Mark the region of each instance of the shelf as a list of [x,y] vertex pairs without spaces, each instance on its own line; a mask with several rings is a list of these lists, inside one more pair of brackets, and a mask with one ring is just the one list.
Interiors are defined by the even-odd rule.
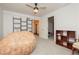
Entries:
[[63,42],[63,45],[66,46],[67,46],[67,42]]
[[21,20],[21,18],[12,18],[15,20]]
[[33,28],[29,27],[27,28],[31,29]]
[[25,23],[27,22],[25,21],[20,21]]
[[21,24],[19,23],[12,23],[15,24]]
[[[56,30],[56,44],[60,45],[67,48],[72,49],[72,44],[76,41],[75,36],[75,31],[71,31],[63,30]],[[58,39],[59,35],[61,37],[62,38]],[[64,33],[64,34],[63,35],[63,33]]]
[[13,27],[16,29],[20,29],[20,27]]
[[21,29],[22,31],[26,31],[28,29]]
[[61,36],[62,39],[60,40],[64,40],[62,41],[67,42],[67,36]]
[[33,20],[29,20],[27,21],[31,21]]
[[27,25],[20,25],[23,27],[27,27]]

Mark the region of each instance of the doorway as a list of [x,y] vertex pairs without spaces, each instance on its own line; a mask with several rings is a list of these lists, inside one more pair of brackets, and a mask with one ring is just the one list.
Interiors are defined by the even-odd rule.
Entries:
[[37,30],[37,24],[35,24],[35,34],[38,35]]
[[33,32],[35,35],[39,35],[39,20],[33,20]]
[[48,17],[48,38],[50,39],[54,39],[54,16],[50,17]]

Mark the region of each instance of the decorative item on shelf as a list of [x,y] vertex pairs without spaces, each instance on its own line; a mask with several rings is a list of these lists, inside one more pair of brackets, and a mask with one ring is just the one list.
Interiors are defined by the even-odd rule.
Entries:
[[58,33],[57,35],[60,36],[62,34]]
[[67,36],[67,31],[64,31],[63,34],[63,36]]
[[61,40],[61,37],[59,33],[57,34],[58,36],[58,40]]
[[63,45],[66,46],[67,46],[67,42],[63,42]]
[[74,38],[69,38],[69,43],[74,43],[75,42]]

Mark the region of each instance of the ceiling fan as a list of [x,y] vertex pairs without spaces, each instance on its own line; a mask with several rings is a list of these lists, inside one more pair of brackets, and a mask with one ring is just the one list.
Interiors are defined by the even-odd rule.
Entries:
[[34,3],[35,6],[34,7],[28,4],[26,4],[26,6],[32,8],[34,12],[34,14],[37,14],[39,11],[39,9],[46,9],[46,7],[38,7],[38,4],[36,3]]

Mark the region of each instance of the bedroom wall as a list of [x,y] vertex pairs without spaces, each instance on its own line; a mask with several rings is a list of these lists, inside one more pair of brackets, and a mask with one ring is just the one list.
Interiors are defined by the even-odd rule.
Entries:
[[[43,34],[43,37],[48,38],[47,33],[48,35],[48,22],[47,24],[48,17],[54,16],[54,40],[56,37],[55,36],[56,30],[72,30],[77,31],[78,37],[79,35],[79,4],[74,4],[76,3],[72,4],[71,4],[65,7],[59,9],[46,15],[42,17],[43,21],[43,23],[42,28],[43,28],[42,30],[43,30]],[[46,29],[44,31],[43,29],[44,29]],[[45,23],[46,23],[46,24],[45,25]]]
[[[43,38],[48,39],[48,17],[53,16],[54,16],[54,28],[55,26],[54,31],[54,36],[56,32],[56,30],[73,30],[77,31],[77,34],[79,34],[79,21],[78,23],[79,19],[79,4],[71,4],[67,6],[59,9],[46,15],[41,17],[40,23],[39,27],[40,25],[39,32],[39,36]],[[29,16],[33,18],[33,16],[29,15],[22,14],[14,12],[7,11],[3,11],[3,34],[4,36],[11,32],[13,32],[12,20],[13,16],[19,17],[23,17],[21,18],[26,19],[27,16]],[[54,38],[55,40],[55,35]]]
[[3,15],[1,7],[0,10],[0,39],[3,35],[3,17],[2,19]]
[[41,17],[40,24],[40,28],[39,33],[41,38],[48,39],[48,20],[45,20],[48,18],[44,17]]
[[[34,20],[34,16],[29,15],[25,14],[18,13],[9,11],[4,10],[3,13],[3,34],[5,37],[8,33],[13,32],[13,17],[20,17],[24,20],[26,20],[26,16],[27,18],[29,16],[32,20],[33,18]],[[39,17],[36,17],[35,18],[39,19]]]

